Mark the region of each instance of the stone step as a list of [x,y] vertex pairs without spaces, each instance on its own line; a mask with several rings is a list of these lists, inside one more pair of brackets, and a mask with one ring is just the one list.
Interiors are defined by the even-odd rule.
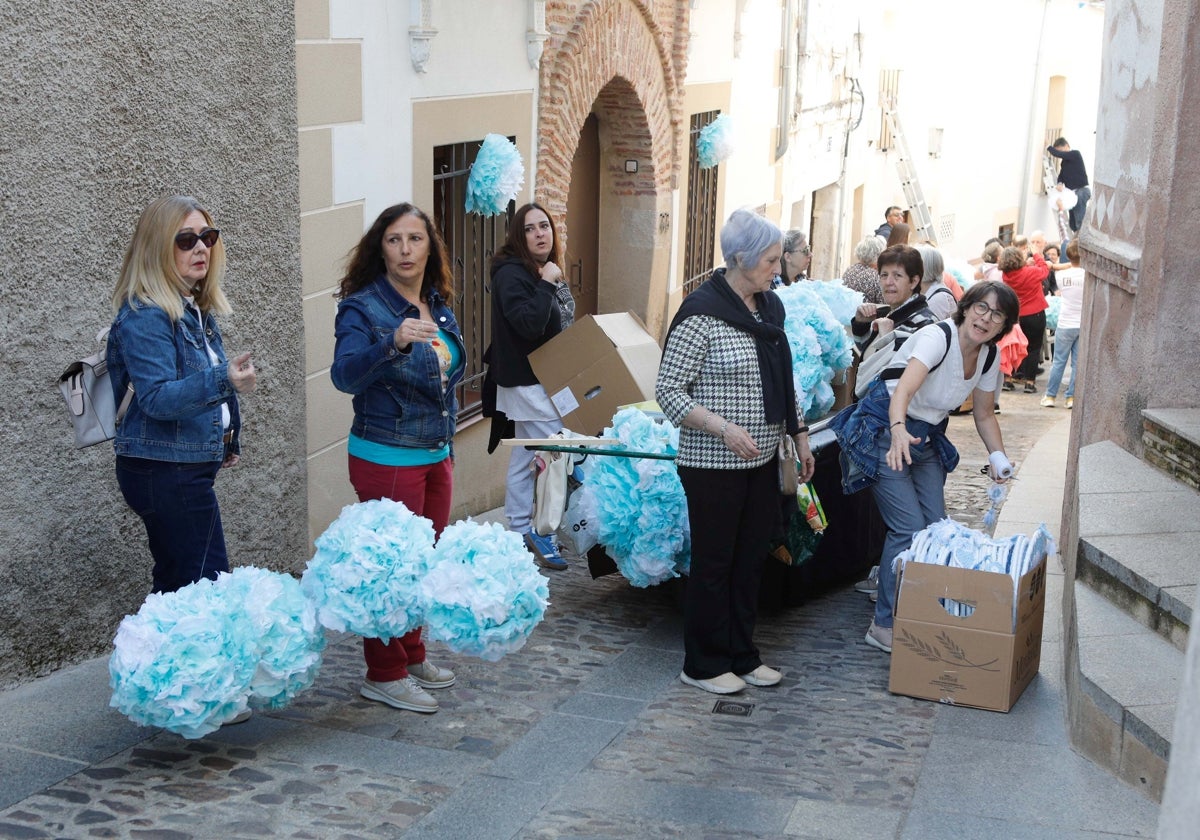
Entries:
[[1086,446],[1079,451],[1079,540],[1075,576],[1181,651],[1185,650],[1200,569],[1200,494],[1112,443],[1107,441]]
[[1161,801],[1171,749],[1176,703],[1184,673],[1185,654],[1082,582],[1074,583],[1074,613],[1077,669],[1068,668],[1068,719],[1073,744],[1080,751],[1156,801]]
[[1200,409],[1147,409],[1142,411],[1144,459],[1177,480],[1200,491]]

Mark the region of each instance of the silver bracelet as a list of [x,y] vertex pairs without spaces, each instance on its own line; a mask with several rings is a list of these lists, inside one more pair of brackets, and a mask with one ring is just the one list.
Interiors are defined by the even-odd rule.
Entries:
[[723,443],[725,440],[725,435],[726,429],[729,423],[728,419],[724,419],[721,426],[720,431],[720,436]]

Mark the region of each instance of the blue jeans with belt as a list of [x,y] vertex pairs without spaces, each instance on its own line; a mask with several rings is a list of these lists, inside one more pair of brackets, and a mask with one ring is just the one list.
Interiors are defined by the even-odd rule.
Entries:
[[119,486],[128,505],[145,523],[150,551],[154,560],[152,592],[173,592],[202,578],[216,579],[218,573],[229,570],[226,548],[214,482],[222,462],[179,463],[117,455],[116,474]]

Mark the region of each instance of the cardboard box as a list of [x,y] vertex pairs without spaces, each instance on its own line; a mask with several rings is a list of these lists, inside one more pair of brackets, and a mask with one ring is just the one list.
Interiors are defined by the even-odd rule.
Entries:
[[[1009,711],[1039,669],[1046,582],[1046,559],[1021,577],[1014,596],[1013,580],[1007,575],[915,562],[907,563],[902,573],[894,627],[889,686],[891,692],[924,699],[1003,712]],[[974,606],[971,616],[959,618],[948,613],[941,602],[947,598]]]
[[568,429],[581,434],[597,435],[609,424],[620,406],[652,399],[662,351],[655,339],[650,336],[641,320],[632,312],[584,316],[530,355],[529,360],[535,374],[556,406]]

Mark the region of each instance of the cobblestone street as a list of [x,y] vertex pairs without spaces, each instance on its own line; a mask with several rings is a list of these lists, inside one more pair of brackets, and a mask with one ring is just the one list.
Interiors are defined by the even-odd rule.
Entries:
[[[456,669],[459,684],[438,694],[441,710],[431,717],[400,712],[357,696],[363,668],[358,638],[333,638],[316,686],[288,708],[192,742],[162,731],[138,729],[111,710],[71,723],[57,736],[126,744],[83,762],[44,789],[0,810],[0,838],[389,838],[558,838],[985,837],[1001,835],[939,833],[908,817],[941,714],[993,715],[888,694],[888,657],[862,643],[871,605],[848,585],[797,608],[763,614],[756,635],[764,660],[785,673],[779,688],[749,688],[732,706],[746,715],[715,714],[715,698],[678,682],[682,656],[678,584],[638,591],[615,574],[593,581],[582,562],[551,576],[551,609],[524,649],[494,664],[458,657],[432,646],[431,657]],[[969,417],[952,418],[951,434],[964,458],[947,485],[954,516],[977,525],[987,508],[987,481],[977,470],[987,460]],[[1065,414],[1037,407],[1038,395],[1004,395],[1001,423],[1010,456],[1018,465],[1039,434]],[[1128,791],[1129,798],[1086,803],[1078,818],[1097,832],[1132,821],[1152,827],[1153,807]],[[36,709],[55,703],[55,688],[41,682],[18,688],[5,708]],[[65,675],[102,704],[107,700],[103,659]],[[1020,726],[1018,713],[993,719]]]

